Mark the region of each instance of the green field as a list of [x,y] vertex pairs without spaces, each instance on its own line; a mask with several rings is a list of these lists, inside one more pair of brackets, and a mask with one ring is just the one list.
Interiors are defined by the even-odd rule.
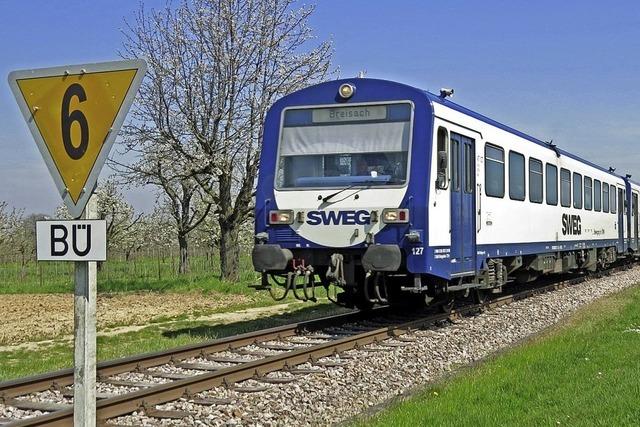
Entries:
[[[258,276],[254,273],[250,256],[246,255],[242,256],[240,261],[241,279],[238,284],[221,281],[218,261],[217,257],[198,255],[190,257],[190,272],[183,275],[177,274],[177,258],[170,256],[155,256],[151,255],[126,260],[121,256],[114,256],[102,264],[98,274],[98,292],[155,291],[169,291],[176,292],[200,290],[227,293],[256,293],[247,285],[258,282]],[[0,294],[19,293],[73,293],[73,262],[39,262],[31,261],[23,263],[18,260],[6,260],[0,263]]]
[[635,287],[592,304],[582,309],[563,325],[475,368],[469,368],[453,379],[430,387],[414,398],[394,405],[386,411],[370,419],[358,421],[358,425],[397,426],[541,426],[560,425],[628,426],[640,424],[640,287]]

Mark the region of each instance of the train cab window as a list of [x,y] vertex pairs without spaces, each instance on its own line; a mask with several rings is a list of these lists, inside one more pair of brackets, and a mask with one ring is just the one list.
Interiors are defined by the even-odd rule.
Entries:
[[560,174],[560,184],[561,202],[561,206],[566,207],[571,207],[571,174],[569,170],[562,168]]
[[447,189],[449,184],[448,167],[448,143],[449,137],[448,132],[444,127],[439,127],[437,134],[437,147],[436,156],[437,166],[436,189]]
[[611,184],[609,194],[610,192],[610,212],[615,214],[616,212],[616,187],[612,185]]
[[589,177],[584,176],[584,209],[588,210],[592,210],[592,200],[593,194],[592,183],[592,179]]
[[485,191],[487,196],[500,198],[504,197],[505,188],[504,152],[503,148],[488,144],[485,147]]
[[594,211],[600,212],[601,210],[602,195],[601,186],[601,181],[597,180],[593,180],[593,193],[594,191],[593,198],[593,207]]
[[609,212],[609,185],[606,183],[602,183],[602,212],[607,213]]
[[539,160],[530,157],[529,162],[529,200],[534,203],[542,203],[543,197],[543,175],[542,162]]
[[582,175],[577,173],[573,173],[573,207],[576,209],[581,209],[582,207],[583,194],[582,185],[583,184],[582,179]]
[[525,160],[524,155],[510,150],[509,155],[509,195],[511,199],[523,201],[525,198]]
[[303,188],[323,189],[353,187],[384,187],[403,186],[407,183],[409,158],[412,139],[413,105],[408,102],[358,106],[349,105],[311,108],[286,108],[283,113],[274,183],[277,189],[288,190]]
[[557,167],[554,165],[546,163],[546,203],[550,205],[558,205],[558,174]]

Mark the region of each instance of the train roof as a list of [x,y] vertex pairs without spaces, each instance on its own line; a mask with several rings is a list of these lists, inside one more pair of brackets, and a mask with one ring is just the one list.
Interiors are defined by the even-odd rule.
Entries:
[[454,110],[515,135],[553,151],[560,155],[566,156],[606,173],[614,177],[632,182],[640,187],[640,183],[636,183],[623,176],[609,171],[609,169],[594,163],[548,143],[504,124],[454,102],[437,94],[403,83],[395,81],[383,79],[363,78],[347,78],[345,79],[333,80],[317,84],[289,94],[278,100],[274,106],[278,104],[283,107],[291,103],[305,103],[308,99],[309,91],[315,95],[319,89],[327,85],[339,85],[343,83],[351,83],[357,86],[359,80],[371,84],[376,84],[381,86],[381,90],[387,91],[391,91],[395,88],[402,88],[413,92],[418,96],[425,96],[432,103],[436,103],[450,108]]
[[552,146],[548,143],[490,118],[440,96],[432,93],[426,90],[422,90],[431,102],[441,104],[464,114],[525,139],[529,141],[557,152],[557,153],[579,161],[618,178],[625,179],[623,176],[613,173],[606,168],[562,149],[556,146]]

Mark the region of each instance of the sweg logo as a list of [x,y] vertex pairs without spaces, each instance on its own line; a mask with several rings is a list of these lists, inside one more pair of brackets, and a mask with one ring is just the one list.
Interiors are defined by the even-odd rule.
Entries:
[[563,235],[578,235],[582,234],[581,231],[581,217],[578,215],[562,214],[562,231]]
[[352,211],[311,211],[307,212],[307,219],[306,223],[309,225],[337,225],[341,224],[346,225],[365,225],[370,224],[370,213],[365,210],[360,210],[356,211],[350,210]]

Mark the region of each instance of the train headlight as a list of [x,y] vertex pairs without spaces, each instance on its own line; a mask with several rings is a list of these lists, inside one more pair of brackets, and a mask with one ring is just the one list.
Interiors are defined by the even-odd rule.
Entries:
[[343,83],[339,88],[339,96],[344,99],[348,99],[354,95],[356,89],[354,85],[347,83]]
[[269,224],[292,224],[294,221],[294,214],[292,210],[273,210],[269,212]]
[[385,223],[409,223],[409,209],[384,209],[382,215],[382,221]]

